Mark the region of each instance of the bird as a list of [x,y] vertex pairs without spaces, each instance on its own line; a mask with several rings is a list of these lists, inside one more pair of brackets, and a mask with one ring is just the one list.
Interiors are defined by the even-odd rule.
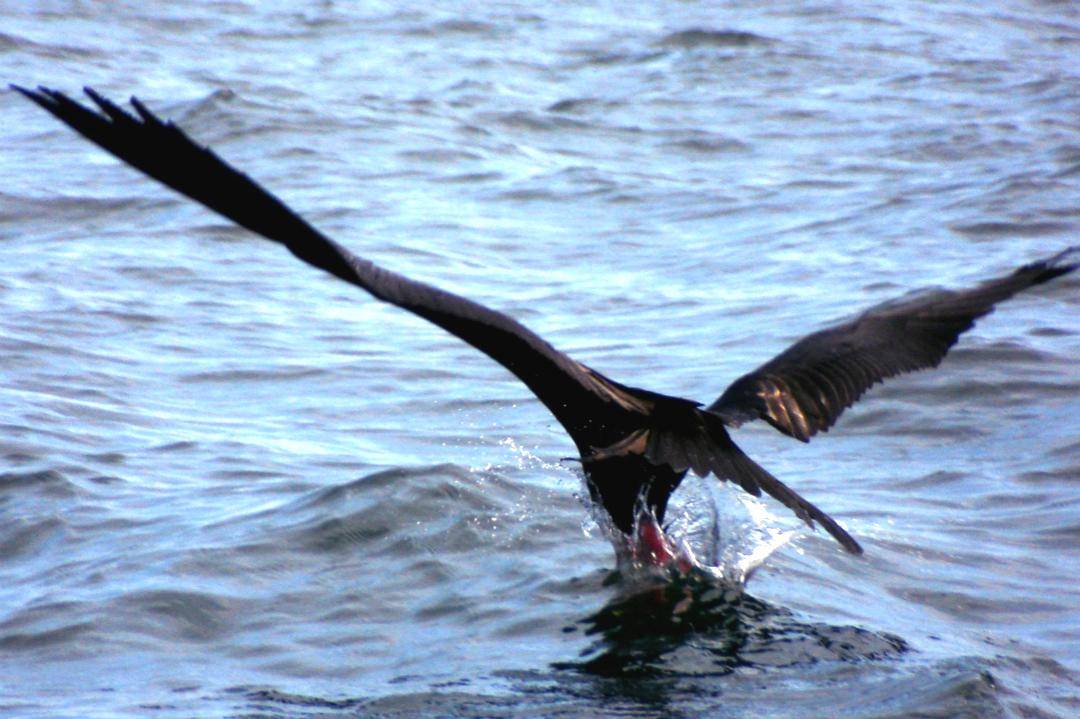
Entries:
[[875,385],[896,375],[937,366],[962,334],[1001,302],[1024,290],[1077,269],[1076,246],[962,290],[930,289],[874,306],[857,315],[811,333],[735,381],[710,405],[623,384],[562,352],[510,316],[463,297],[385,269],[327,237],[254,180],[191,139],[179,126],[154,114],[136,97],[130,98],[132,113],[88,87],[83,90],[93,104],[85,105],[43,85],[34,90],[12,84],[11,88],[126,164],[260,236],[285,246],[299,260],[360,288],[376,298],[418,315],[486,354],[522,381],[565,429],[576,446],[591,501],[601,507],[633,556],[661,565],[678,559],[662,525],[671,495],[689,473],[733,483],[755,498],[767,493],[812,528],[819,525],[851,554],[862,554],[863,548],[840,524],[746,455],[733,441],[728,429],[761,419],[785,435],[804,442],[834,426],[841,414]]

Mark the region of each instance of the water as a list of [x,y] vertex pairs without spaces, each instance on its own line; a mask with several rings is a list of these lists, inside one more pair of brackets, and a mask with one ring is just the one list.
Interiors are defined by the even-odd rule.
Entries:
[[[1010,301],[966,336],[940,369],[878,387],[830,432],[804,447],[761,425],[739,429],[735,440],[768,468],[839,519],[868,550],[864,559],[844,555],[826,535],[803,532],[783,508],[704,481],[687,482],[672,513],[681,533],[707,546],[714,508],[719,517],[719,559],[729,565],[792,529],[797,537],[770,557],[739,595],[698,577],[633,593],[582,503],[569,438],[511,375],[448,335],[340,284],[123,168],[11,92],[0,94],[0,427],[0,707],[10,717],[221,716],[1072,717],[1080,706],[1077,566],[1080,507],[1078,280],[1069,278]],[[1072,3],[505,3],[444,10],[427,3],[3,4],[0,53],[3,80],[76,92],[84,83],[120,100],[133,93],[257,178],[358,254],[507,311],[577,358],[624,382],[707,401],[805,331],[921,285],[970,283],[1077,242],[1080,171],[1080,13]]]

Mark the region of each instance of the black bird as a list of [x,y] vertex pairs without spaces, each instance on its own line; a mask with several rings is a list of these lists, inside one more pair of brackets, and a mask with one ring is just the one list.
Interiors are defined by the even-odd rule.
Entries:
[[[999,302],[1023,290],[1074,270],[1080,264],[1067,258],[1077,247],[962,291],[932,290],[876,306],[848,321],[811,334],[734,383],[710,405],[621,384],[562,353],[511,317],[456,295],[396,274],[354,254],[319,232],[272,194],[192,140],[172,122],[163,122],[133,96],[133,115],[86,87],[96,111],[44,86],[35,91],[12,85],[14,89],[94,143],[140,171],[263,237],[283,244],[299,259],[434,323],[499,362],[527,385],[569,433],[578,449],[592,499],[603,506],[631,549],[640,545],[656,559],[667,560],[660,530],[669,498],[688,472],[735,482],[755,497],[767,492],[813,527],[816,521],[848,551],[859,555],[863,549],[839,524],[746,456],[733,442],[726,428],[761,418],[785,434],[805,442],[820,431],[827,431],[844,411],[876,383],[899,374],[937,365],[960,336]],[[648,519],[651,534],[638,535],[641,519]]]

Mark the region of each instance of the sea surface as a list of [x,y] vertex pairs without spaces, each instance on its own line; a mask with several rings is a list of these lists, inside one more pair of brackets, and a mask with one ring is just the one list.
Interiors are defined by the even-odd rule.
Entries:
[[[448,334],[325,275],[121,165],[13,92],[0,91],[0,712],[4,718],[207,717],[974,717],[1075,718],[1080,706],[1080,278],[1065,278],[1017,297],[980,322],[936,370],[886,382],[806,446],[757,422],[733,434],[749,455],[839,520],[867,549],[856,558],[770,500],[757,501],[713,480],[688,479],[671,510],[672,530],[722,575],[768,555],[745,584],[699,575],[656,583],[622,568],[587,505],[570,438],[508,372]],[[1047,1],[595,2],[0,2],[0,81],[139,98],[277,194],[358,255],[507,312],[580,360],[625,383],[710,402],[732,381],[812,330],[918,287],[968,285],[1080,243],[1080,5]]]

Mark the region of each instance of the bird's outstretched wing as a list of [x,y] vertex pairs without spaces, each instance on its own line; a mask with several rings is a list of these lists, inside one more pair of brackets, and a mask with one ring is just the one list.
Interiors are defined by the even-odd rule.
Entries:
[[730,426],[761,418],[783,433],[806,442],[819,431],[828,431],[844,410],[875,384],[898,374],[937,366],[962,333],[971,328],[977,319],[993,311],[994,305],[1033,285],[1040,284],[1076,269],[1076,246],[1044,260],[1025,265],[1009,274],[960,291],[935,290],[878,305],[847,322],[808,335],[765,364],[736,380],[707,410],[720,416]]
[[354,254],[325,236],[244,173],[237,171],[209,149],[198,145],[173,123],[162,121],[133,97],[134,116],[89,88],[84,90],[101,112],[95,112],[59,92],[44,88],[35,91],[11,86],[89,140],[140,171],[257,234],[286,246],[295,257],[365,290],[377,298],[410,311],[438,325],[496,360],[523,381],[552,412],[580,445],[588,444],[585,422],[602,420],[607,412],[646,412],[632,393],[563,354],[511,317],[462,297],[384,269]]
[[[299,259],[363,289],[377,298],[422,316],[494,358],[521,379],[561,421],[585,456],[597,446],[644,426],[675,422],[680,428],[698,416],[697,404],[621,385],[566,356],[512,318],[467,299],[380,268],[324,236],[272,194],[190,138],[174,124],[160,120],[134,97],[131,102],[136,114],[131,114],[87,87],[85,91],[101,112],[83,106],[61,93],[44,88],[35,91],[12,87],[91,141],[142,172],[259,235],[282,244]],[[713,443],[701,424],[680,443],[653,444],[645,459],[654,464],[667,464],[680,473],[688,467],[680,447],[700,444],[711,460],[702,469],[734,481],[755,494],[760,494],[759,485],[769,487],[771,477],[739,451],[719,426],[720,444]],[[639,489],[634,478],[626,477],[625,494],[634,495]],[[809,504],[810,510],[796,509],[806,520],[822,514]],[[658,427],[654,437],[673,435],[670,427]]]

